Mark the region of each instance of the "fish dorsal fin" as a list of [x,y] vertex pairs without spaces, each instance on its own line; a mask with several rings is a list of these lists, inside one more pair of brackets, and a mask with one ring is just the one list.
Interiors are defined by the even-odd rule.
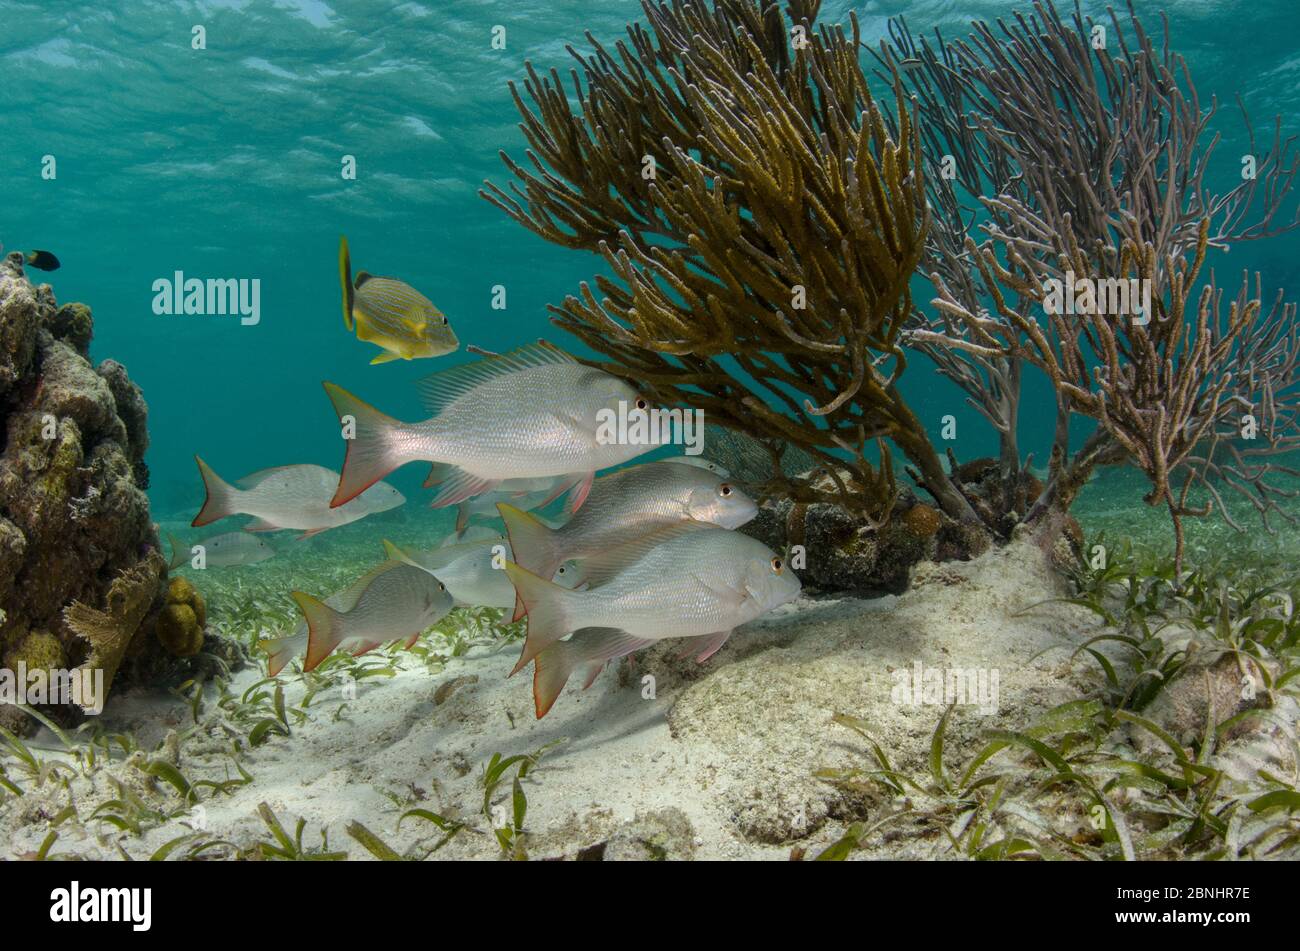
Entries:
[[427,408],[436,414],[440,412],[448,405],[488,380],[533,367],[562,364],[577,364],[575,359],[554,345],[540,341],[499,355],[485,357],[475,362],[455,367],[432,374],[418,381],[417,386]]
[[385,540],[384,545],[390,559],[412,565],[430,573],[434,573],[467,556],[475,554],[498,544],[506,546],[507,558],[509,554],[508,544],[504,537],[455,544],[428,550],[418,550],[408,547],[401,547]]
[[411,549],[401,547],[384,538],[383,544],[387,558],[389,562],[405,564],[427,570],[417,559],[417,553]]
[[717,527],[706,523],[690,520],[660,527],[634,539],[612,547],[595,555],[580,559],[580,580],[593,588],[605,583],[643,558],[650,552],[671,539],[703,529]]
[[390,558],[373,567],[342,591],[340,601],[349,607],[337,609],[345,613],[352,609],[365,591],[377,578],[389,571],[404,564],[404,562]]
[[366,271],[362,270],[356,273],[354,280],[354,289],[358,289],[367,281],[371,279],[373,275]]

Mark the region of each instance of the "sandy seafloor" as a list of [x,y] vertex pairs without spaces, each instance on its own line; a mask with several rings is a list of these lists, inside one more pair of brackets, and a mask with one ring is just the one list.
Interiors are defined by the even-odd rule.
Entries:
[[[397,852],[422,858],[444,835],[419,818],[398,819],[409,809],[423,809],[466,824],[431,855],[437,858],[498,858],[503,853],[491,826],[509,824],[513,768],[484,808],[483,771],[490,758],[547,750],[520,784],[527,800],[524,847],[531,858],[787,858],[796,846],[813,855],[842,836],[848,818],[863,815],[863,804],[814,774],[817,769],[868,765],[865,741],[831,719],[837,711],[862,718],[901,772],[923,772],[941,706],[899,704],[892,694],[897,670],[925,667],[996,669],[1000,678],[997,710],[958,707],[947,729],[947,754],[958,763],[975,751],[989,729],[1022,729],[1043,711],[1097,688],[1098,666],[1069,657],[1075,646],[1101,629],[1088,611],[1061,602],[1025,610],[1067,591],[1034,545],[1015,543],[969,563],[920,564],[905,595],[868,600],[813,592],[740,630],[706,665],[678,659],[670,642],[606,670],[585,693],[573,681],[545,719],[534,719],[530,671],[508,679],[519,643],[476,646],[439,664],[399,650],[369,655],[367,665],[394,667],[395,676],[366,677],[349,697],[341,686],[326,687],[291,721],[290,736],[273,735],[255,748],[246,741],[252,719],[232,718],[209,688],[196,726],[189,704],[165,692],[121,691],[98,721],[100,729],[133,735],[142,751],[0,803],[0,845],[10,858],[37,851],[59,813],[75,801],[76,820],[60,822],[52,855],[145,858],[181,835],[246,848],[271,837],[258,809],[265,802],[288,831],[305,819],[304,847],[345,851],[353,859],[372,857],[346,830],[358,821]],[[239,635],[293,616],[289,588],[329,593],[380,557],[380,538],[430,545],[445,529],[445,514],[408,509],[288,546],[272,562],[191,575],[208,597],[213,625]],[[1076,511],[1090,537],[1159,545],[1167,532],[1163,514],[1140,505],[1140,484],[1122,473],[1089,487]],[[1296,531],[1239,535],[1208,521],[1192,527],[1189,558],[1230,546],[1294,558]],[[231,745],[252,781],[222,793],[206,788],[188,809],[171,788],[138,768],[152,759],[169,761],[190,781],[235,778]],[[943,836],[908,833],[905,826],[858,857],[952,857]],[[157,811],[134,833],[91,817],[98,806],[123,797],[118,781]],[[227,691],[236,696],[265,676],[260,659],[234,675]],[[281,677],[288,709],[300,707],[307,686],[292,668]],[[57,762],[56,741],[47,730],[35,740],[41,756]],[[1062,816],[1064,830],[1087,817]]]

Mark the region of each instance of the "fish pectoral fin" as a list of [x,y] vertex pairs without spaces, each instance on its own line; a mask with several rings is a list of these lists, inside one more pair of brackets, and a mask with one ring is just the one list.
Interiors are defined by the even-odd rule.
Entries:
[[326,530],[325,528],[319,528],[317,529],[312,529],[305,531],[296,537],[295,541],[301,541],[312,537]]
[[699,585],[716,596],[726,605],[731,608],[737,608],[751,595],[747,588],[737,588],[707,581],[698,574],[692,572],[692,576]]
[[697,663],[703,663],[719,650],[730,636],[733,630],[727,630],[708,634],[686,638],[682,647],[677,656],[683,658],[694,655]]

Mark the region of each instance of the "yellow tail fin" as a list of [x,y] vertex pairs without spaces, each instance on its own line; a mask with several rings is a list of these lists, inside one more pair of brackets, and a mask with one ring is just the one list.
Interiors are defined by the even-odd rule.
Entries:
[[342,615],[318,599],[299,591],[295,591],[290,594],[301,610],[308,625],[308,644],[303,666],[304,671],[314,670],[344,639]]

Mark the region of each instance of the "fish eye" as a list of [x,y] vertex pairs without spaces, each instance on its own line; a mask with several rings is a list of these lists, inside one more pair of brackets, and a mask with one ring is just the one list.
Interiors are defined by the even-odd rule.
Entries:
[[719,493],[724,497],[728,497],[732,494],[733,490],[729,484],[724,483],[719,486]]
[[446,588],[445,583],[439,583],[439,590],[442,591],[446,591]]
[[566,568],[562,566],[558,569],[557,573],[562,575],[566,572]]
[[782,558],[778,556],[771,559],[771,564],[773,571],[779,574],[782,572],[784,565]]
[[646,399],[642,398],[638,398],[635,403],[636,409],[641,410],[646,410],[648,407],[648,403]]

